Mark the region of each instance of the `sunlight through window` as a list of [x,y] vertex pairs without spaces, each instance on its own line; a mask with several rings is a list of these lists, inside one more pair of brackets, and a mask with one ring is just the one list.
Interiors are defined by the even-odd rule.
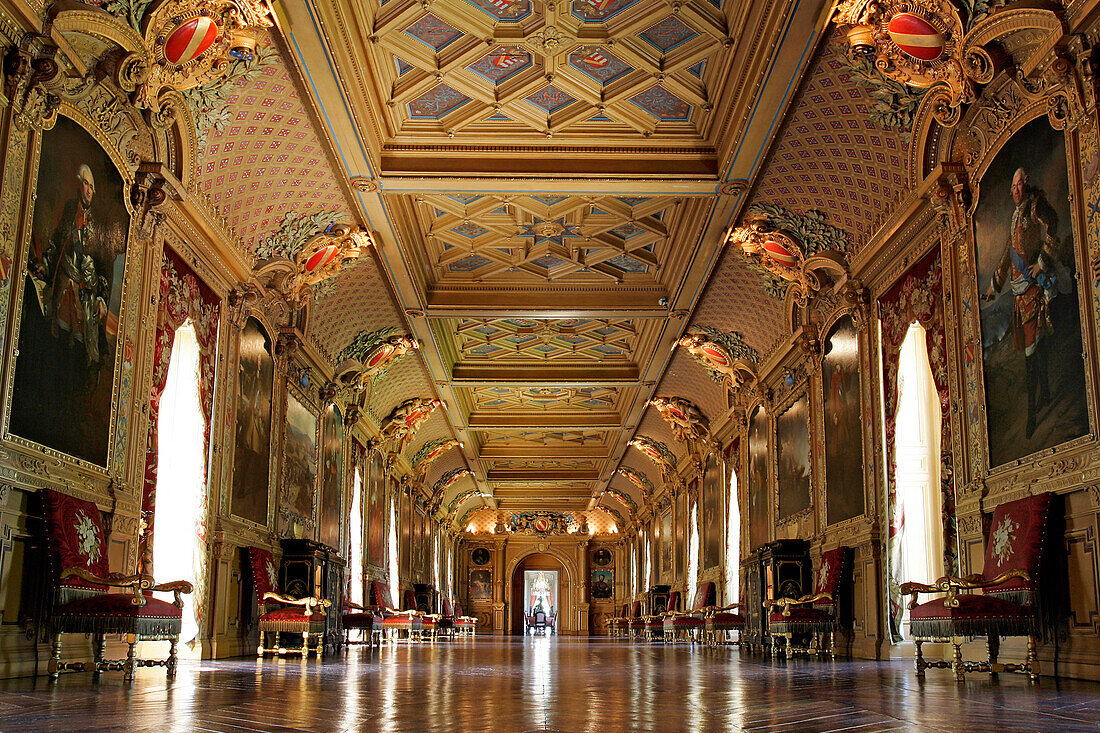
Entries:
[[[932,582],[942,573],[942,538],[939,494],[940,412],[927,351],[925,330],[915,322],[909,329],[900,353],[896,448],[896,472],[899,525],[900,578],[904,581]],[[908,629],[908,610],[906,606],[903,628]]]
[[364,592],[363,563],[363,527],[362,504],[362,484],[360,467],[356,466],[353,477],[353,493],[349,524],[350,546],[350,587],[349,598],[354,603],[362,605]]
[[[154,571],[157,578],[163,580],[187,580],[197,585],[198,564],[205,549],[199,542],[198,526],[205,488],[204,425],[199,392],[199,348],[193,328],[189,322],[176,331],[170,359],[166,385],[160,404],[158,446],[158,465],[153,543]],[[183,623],[180,641],[186,643],[195,639],[199,631],[194,605],[189,597],[183,607]],[[165,600],[172,600],[171,594],[165,594]]]
[[389,580],[391,595],[391,599],[395,607],[401,606],[398,600],[399,592],[398,563],[398,543],[396,523],[396,514],[395,499],[391,498],[389,514],[389,534],[388,538],[389,560]]
[[698,582],[700,540],[698,522],[698,503],[693,503],[691,510],[688,568],[687,586],[689,603],[694,603]]
[[740,530],[740,512],[738,502],[738,484],[736,471],[730,470],[729,502],[727,528],[725,595],[727,605],[739,601]]

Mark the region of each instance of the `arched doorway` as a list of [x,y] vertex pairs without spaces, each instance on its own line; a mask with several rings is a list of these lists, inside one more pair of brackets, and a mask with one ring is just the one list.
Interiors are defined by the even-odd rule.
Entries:
[[[562,622],[568,601],[565,596],[569,580],[564,566],[558,558],[546,553],[533,553],[523,558],[516,566],[513,572],[511,582],[511,620],[510,629],[512,634],[523,635],[525,630],[525,617],[529,607],[541,602],[544,609],[556,615],[558,632],[562,629]],[[552,605],[552,609],[545,608]]]

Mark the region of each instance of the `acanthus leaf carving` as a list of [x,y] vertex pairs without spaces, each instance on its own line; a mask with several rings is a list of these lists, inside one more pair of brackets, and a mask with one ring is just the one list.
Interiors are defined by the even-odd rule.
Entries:
[[56,57],[58,49],[44,36],[29,32],[23,38],[19,45],[8,50],[4,60],[4,76],[3,91],[12,109],[13,119],[17,128],[24,131],[31,129],[51,129],[55,120],[62,99],[49,86],[59,75],[60,67]]

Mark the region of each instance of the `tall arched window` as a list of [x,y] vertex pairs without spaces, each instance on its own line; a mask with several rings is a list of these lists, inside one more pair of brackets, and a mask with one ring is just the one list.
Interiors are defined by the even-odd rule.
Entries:
[[637,538],[630,554],[631,568],[630,572],[631,586],[631,598],[636,597],[638,590],[638,547],[640,543],[640,538]]
[[[198,538],[205,488],[204,424],[199,391],[199,346],[193,326],[188,321],[175,332],[165,389],[161,398],[157,455],[156,514],[161,520],[156,525],[153,541],[156,574],[159,578],[197,582],[199,565],[206,548]],[[189,642],[197,636],[199,629],[193,603],[185,603],[180,641]]]
[[349,552],[350,566],[349,581],[350,585],[349,598],[354,603],[362,605],[363,601],[364,584],[363,567],[364,563],[363,552],[363,513],[361,467],[357,465],[354,470],[353,481],[353,495],[350,513],[349,530],[350,545]]
[[726,604],[739,602],[739,573],[741,541],[740,532],[740,513],[738,501],[738,491],[737,472],[731,468],[728,503],[725,592]]
[[642,591],[647,591],[652,585],[652,562],[651,543],[648,530],[645,534],[644,545],[644,565]]
[[395,606],[399,606],[399,590],[398,543],[395,498],[391,496],[389,511],[388,557],[389,579],[391,598]]
[[[905,581],[932,582],[942,574],[943,540],[940,511],[940,455],[941,415],[927,351],[925,329],[915,322],[910,327],[901,348],[899,367],[899,389],[896,438],[896,470],[899,531],[900,579]],[[908,612],[906,608],[903,624],[903,634],[908,631]]]
[[693,502],[690,512],[690,532],[689,543],[687,576],[688,603],[694,603],[698,582],[700,543],[698,516],[698,502]]

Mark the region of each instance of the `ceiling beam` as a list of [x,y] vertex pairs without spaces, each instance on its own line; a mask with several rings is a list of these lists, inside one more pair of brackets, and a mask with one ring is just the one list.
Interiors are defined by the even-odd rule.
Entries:
[[479,451],[482,460],[503,459],[522,459],[526,458],[543,459],[556,459],[561,457],[564,451],[571,458],[585,458],[606,459],[610,457],[608,448],[600,446],[574,446],[534,447],[516,446],[485,446]]
[[555,364],[549,363],[513,364],[491,363],[482,364],[460,363],[453,366],[451,382],[453,386],[581,386],[628,386],[636,384],[640,377],[638,366],[632,363],[614,364]]
[[599,412],[595,411],[573,413],[559,412],[543,414],[520,414],[505,412],[474,411],[469,417],[467,423],[470,430],[521,431],[575,431],[599,429],[620,429],[623,423],[618,413]]
[[[434,286],[428,289],[426,296],[426,315],[430,317],[474,317],[497,318],[503,317],[520,318],[667,318],[669,294],[664,285],[652,283],[647,284],[584,288],[566,286],[555,288],[540,287],[518,282],[509,287],[464,287]],[[517,298],[517,290],[522,290],[522,298]]]
[[600,471],[592,469],[549,469],[492,469],[488,471],[488,480],[496,484],[507,483],[527,483],[533,481],[563,481],[572,480],[595,481],[600,478]]
[[661,196],[684,195],[699,195],[712,196],[717,193],[718,181],[714,178],[705,178],[676,180],[647,178],[620,178],[610,181],[605,177],[579,178],[511,177],[504,179],[479,176],[415,176],[383,175],[378,179],[383,193],[436,193],[449,194],[457,191],[493,194],[528,194],[533,191],[570,195],[591,195],[608,196],[618,194],[635,196],[646,195]]

